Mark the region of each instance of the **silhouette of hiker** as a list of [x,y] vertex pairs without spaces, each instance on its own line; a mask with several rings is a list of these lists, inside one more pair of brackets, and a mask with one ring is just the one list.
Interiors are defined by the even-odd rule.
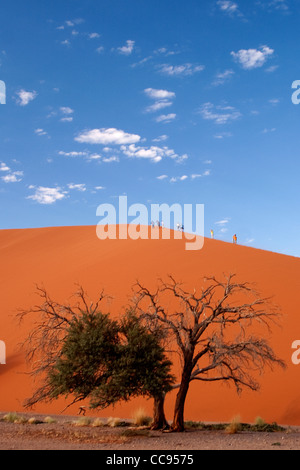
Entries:
[[233,237],[233,243],[236,244],[237,244],[237,237],[236,233]]

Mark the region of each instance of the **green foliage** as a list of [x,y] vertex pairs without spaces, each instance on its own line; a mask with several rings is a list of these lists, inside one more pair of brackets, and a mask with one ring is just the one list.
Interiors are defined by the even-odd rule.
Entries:
[[55,399],[62,395],[65,396],[72,395],[77,402],[89,398],[91,408],[104,408],[121,400],[128,400],[134,396],[142,396],[151,397],[160,396],[170,390],[174,379],[170,374],[171,363],[166,357],[159,337],[149,332],[131,312],[127,312],[123,319],[118,322],[111,319],[109,315],[98,312],[83,312],[71,322],[61,349],[60,354],[55,364],[48,372],[48,394],[51,399]]
[[89,397],[94,390],[107,384],[110,379],[114,365],[119,359],[119,345],[118,326],[117,322],[111,320],[108,315],[100,313],[89,313],[83,312],[81,316],[76,318],[71,324],[66,337],[62,346],[61,353],[55,364],[49,372],[48,376],[51,398],[57,398],[62,395],[68,396],[71,393],[78,401]]

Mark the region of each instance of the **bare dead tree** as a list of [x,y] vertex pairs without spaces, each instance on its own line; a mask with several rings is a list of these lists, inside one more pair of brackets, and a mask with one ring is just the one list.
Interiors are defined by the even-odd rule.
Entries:
[[[27,362],[31,364],[31,369],[30,374],[35,380],[39,379],[40,382],[32,397],[26,400],[25,407],[31,408],[40,401],[47,401],[51,395],[51,391],[49,383],[47,380],[47,373],[55,364],[61,353],[61,346],[67,334],[69,327],[76,318],[80,318],[83,313],[94,315],[98,311],[99,305],[104,299],[109,299],[102,290],[96,302],[89,301],[87,294],[81,286],[77,286],[77,289],[73,296],[76,300],[73,305],[67,303],[60,303],[53,300],[44,287],[36,286],[36,293],[41,300],[40,304],[23,310],[19,310],[18,315],[20,323],[27,317],[32,318],[33,326],[24,342],[19,346],[26,351],[25,357]],[[77,400],[81,402],[82,398]],[[69,406],[76,401],[73,401]]]
[[254,334],[252,327],[261,325],[271,332],[271,323],[275,323],[280,311],[271,305],[271,299],[262,297],[249,283],[235,282],[235,274],[231,274],[222,281],[213,277],[204,279],[206,286],[192,292],[187,291],[170,275],[167,283],[162,281],[154,293],[137,281],[134,291],[133,304],[137,313],[153,330],[162,329],[173,343],[181,358],[181,381],[172,388],[178,388],[171,430],[180,432],[184,430],[184,408],[190,384],[194,381],[210,382],[221,381],[234,384],[239,394],[245,386],[254,391],[259,389],[257,377],[267,366],[272,369],[274,365],[285,367],[284,362],[277,357],[266,339],[261,335]]

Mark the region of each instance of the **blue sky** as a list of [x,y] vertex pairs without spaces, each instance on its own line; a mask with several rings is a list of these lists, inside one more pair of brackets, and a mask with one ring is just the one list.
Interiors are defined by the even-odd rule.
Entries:
[[0,229],[97,224],[96,208],[103,203],[115,204],[118,196],[127,195],[129,203],[205,204],[205,235],[209,237],[211,227],[217,239],[231,242],[234,232],[241,244],[295,256],[300,256],[299,177],[299,149],[300,107],[292,103],[292,83],[300,78],[299,2],[288,0],[243,1],[165,0],[65,0],[61,1],[11,0],[0,5],[0,78],[6,85],[6,104],[0,106]]

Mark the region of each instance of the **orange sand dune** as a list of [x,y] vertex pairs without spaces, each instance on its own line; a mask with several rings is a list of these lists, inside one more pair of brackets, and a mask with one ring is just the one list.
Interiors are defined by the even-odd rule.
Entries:
[[[33,388],[32,379],[27,375],[24,354],[18,350],[18,344],[24,337],[28,328],[26,322],[20,326],[15,318],[17,309],[29,307],[38,301],[35,291],[35,284],[44,285],[52,297],[61,301],[68,299],[75,289],[75,283],[81,284],[93,299],[103,289],[115,298],[111,306],[112,313],[116,313],[128,302],[133,284],[138,280],[151,288],[156,286],[158,278],[165,278],[169,274],[193,288],[201,285],[202,277],[211,275],[220,276],[224,273],[236,273],[241,281],[255,282],[263,296],[274,296],[274,302],[281,307],[283,313],[282,328],[274,329],[271,343],[276,352],[287,364],[287,370],[276,369],[274,373],[268,371],[261,379],[261,390],[257,392],[246,391],[239,398],[234,390],[220,384],[195,383],[191,386],[188,397],[185,416],[185,420],[226,421],[237,415],[243,420],[253,422],[256,416],[283,424],[300,425],[300,365],[296,366],[291,361],[293,340],[300,339],[300,315],[298,297],[300,290],[300,259],[246,247],[238,246],[206,238],[202,251],[185,251],[185,240],[111,240],[101,241],[96,237],[96,227],[54,228],[0,231],[1,289],[0,318],[0,339],[7,344],[7,365],[0,365],[0,411],[24,411],[22,404]],[[130,418],[132,411],[141,405],[151,414],[152,402],[139,399],[127,404],[122,404],[98,414],[104,416],[118,416],[122,418]],[[41,405],[36,408],[37,412],[49,414],[60,412],[65,406],[64,399],[49,405]],[[167,418],[171,420],[175,393],[167,398],[166,410]],[[78,407],[68,409],[68,414],[77,414]]]

